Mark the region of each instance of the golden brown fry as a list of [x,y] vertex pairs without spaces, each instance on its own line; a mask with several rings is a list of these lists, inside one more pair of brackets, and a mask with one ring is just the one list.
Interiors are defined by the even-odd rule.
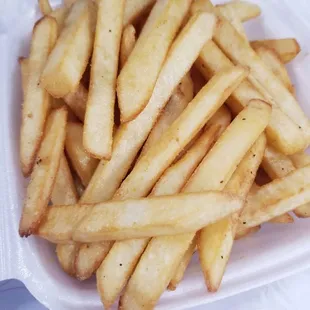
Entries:
[[56,44],[49,56],[41,77],[41,84],[52,96],[57,98],[62,97],[76,90],[88,63],[92,50],[94,35],[94,22],[95,18],[94,11],[94,5],[92,1],[84,0],[77,0],[72,6],[65,20],[64,25]]
[[41,15],[47,15],[52,12],[52,8],[49,2],[49,0],[38,0],[41,13],[43,14]]
[[22,119],[20,139],[20,160],[23,174],[27,177],[31,173],[37,152],[40,146],[45,124],[46,117],[50,106],[50,95],[44,90],[40,84],[39,80],[47,58],[56,41],[57,33],[57,24],[55,20],[49,17],[44,17],[35,24],[33,31],[29,57],[27,61],[23,66],[27,68],[27,83],[24,82],[24,97],[22,113]]
[[[161,14],[153,23],[151,28],[143,39],[140,37],[125,65],[118,76],[117,83],[117,91],[118,101],[122,123],[133,120],[146,106],[152,94],[156,81],[166,57],[170,46],[178,30],[181,25],[182,21],[189,9],[191,1],[185,0],[169,0],[171,1],[162,0],[165,4]],[[146,63],[148,67],[146,75],[145,73],[145,67]],[[153,9],[156,8],[156,4]]]
[[261,229],[261,226],[259,225],[257,226],[242,230],[236,232],[235,239],[233,240],[238,240],[246,237],[257,232]]
[[229,2],[224,4],[218,5],[217,6],[217,7],[224,8],[228,8],[232,10],[238,19],[244,22],[254,18],[260,15],[261,14],[261,10],[259,6],[253,3],[245,1],[232,1],[234,2]]
[[253,227],[261,224],[277,216],[293,210],[294,209],[299,206],[310,202],[310,180],[309,176],[310,166],[306,166],[306,167],[298,169],[290,173],[286,176],[280,179],[277,179],[261,187],[259,190],[248,196],[246,205],[240,218],[238,230],[242,230],[245,228]]
[[[267,138],[269,143],[284,152],[290,152],[292,149],[291,145],[296,143],[299,140],[298,144],[302,144],[303,139],[300,135],[298,126],[286,115],[277,107],[273,106],[271,120],[266,130]],[[233,64],[213,41],[209,41],[205,45],[198,58],[195,64],[203,75],[208,79],[221,70],[232,68]],[[232,94],[228,99],[227,103],[234,114],[238,114],[248,103],[252,99],[257,99],[264,100],[264,98],[248,80],[244,80],[240,85]]]
[[[162,113],[154,126],[151,131],[141,151],[139,158],[146,154],[149,149],[159,141],[159,140],[166,132],[172,124],[181,114],[184,110],[188,104],[193,98],[193,87],[192,83],[188,86],[192,89],[189,90],[185,90],[192,94],[185,96],[180,86],[178,87],[169,100]],[[182,79],[191,79],[188,74]]]
[[123,22],[124,27],[131,23],[132,23],[137,19],[155,3],[155,0],[126,0]]
[[83,146],[82,140],[83,134],[83,125],[79,123],[75,123],[69,122],[67,126],[67,131],[65,145],[66,151],[73,167],[77,174],[80,178],[84,186],[87,186],[97,166],[99,161],[96,159],[91,157],[85,150]]
[[[233,62],[250,68],[249,80],[264,94],[273,105],[278,107],[298,126],[299,134],[288,149],[282,151],[287,154],[292,154],[301,150],[308,146],[310,135],[310,122],[298,104],[295,98],[284,86],[258,56],[246,41],[227,20],[218,14],[217,16],[219,20],[213,39],[226,54],[231,58]],[[217,11],[209,0],[205,0],[203,6],[203,10],[215,14]]]
[[19,228],[19,233],[21,237],[26,237],[36,232],[45,214],[53,188],[59,166],[61,155],[63,154],[67,113],[66,108],[62,108],[53,111],[48,118],[44,136],[36,160],[36,164],[31,175],[31,179],[27,189],[27,193]]
[[136,41],[136,32],[135,27],[131,24],[130,24],[124,28],[122,35],[120,51],[120,66],[122,69],[125,64],[135,45]]
[[91,73],[88,98],[84,123],[83,144],[87,152],[95,158],[104,159],[110,159],[112,151],[114,120],[114,110],[116,94],[116,81],[118,70],[118,65],[120,45],[122,32],[122,24],[125,0],[112,1],[108,0],[97,0],[98,8],[96,30],[91,65]]
[[174,42],[170,50],[165,63],[157,80],[155,88],[151,98],[147,106],[141,114],[133,121],[120,126],[115,135],[114,140],[112,156],[110,161],[101,161],[95,173],[82,198],[82,202],[92,203],[104,201],[112,198],[112,197],[127,173],[138,152],[143,144],[161,112],[174,90],[188,71],[197,57],[203,45],[212,35],[214,21],[211,15],[205,16],[194,16],[183,29]]
[[[79,249],[72,263],[74,264],[75,274],[78,279],[82,281],[87,279],[91,277],[93,273],[100,265],[103,259],[105,258],[114,242],[108,241],[92,244],[91,245],[87,244],[82,244]],[[91,262],[89,261],[91,256]]]
[[254,41],[251,42],[251,45],[254,49],[261,46],[265,46],[274,50],[280,58],[283,63],[287,63],[293,60],[299,53],[301,49],[296,39],[294,38],[286,38],[284,39],[260,40]]
[[264,46],[261,46],[254,49],[255,51],[258,55],[269,68],[271,69],[274,74],[283,84],[289,91],[293,93],[294,89],[288,73],[285,66],[281,61],[280,58],[275,51],[269,48]]

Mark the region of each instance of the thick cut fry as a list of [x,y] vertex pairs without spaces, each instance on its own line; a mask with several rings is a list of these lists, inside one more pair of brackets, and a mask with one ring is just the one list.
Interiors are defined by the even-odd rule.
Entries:
[[192,241],[189,247],[186,251],[183,257],[174,274],[168,286],[168,290],[174,291],[182,280],[185,272],[190,262],[193,255],[196,250],[196,238],[197,240],[196,236]]
[[[267,127],[266,131],[268,142],[284,153],[292,151],[291,145],[295,145],[296,141],[298,145],[303,144],[303,139],[300,134],[298,126],[286,115],[277,107],[273,106],[270,124]],[[208,79],[221,70],[232,68],[233,64],[213,41],[209,41],[205,45],[198,58],[195,64],[207,80]],[[240,85],[227,100],[227,103],[232,111],[236,114],[240,112],[248,103],[252,99],[259,99],[264,100],[264,98],[248,80],[244,80]]]
[[125,7],[123,22],[124,27],[131,23],[132,23],[144,13],[150,7],[154,4],[155,0],[126,0]]
[[37,231],[41,221],[45,214],[57,173],[61,157],[63,153],[66,128],[67,109],[61,108],[52,112],[48,119],[43,140],[36,159],[36,164],[31,175],[31,179],[27,189],[27,193],[19,228],[19,233],[21,237],[26,237]]
[[[236,213],[218,222],[205,227],[198,235],[197,243],[199,252],[200,261],[208,290],[212,292],[217,291],[220,285],[229,259],[235,236],[235,232],[238,224],[239,213]],[[235,171],[230,180],[227,184],[224,190],[230,193],[237,194],[245,199],[254,181],[256,173],[263,157],[266,144],[266,139],[263,134],[248,152],[243,159]]]
[[242,232],[241,230],[236,232],[235,239],[236,240],[238,240],[244,238],[257,232],[261,229],[261,226],[259,225],[254,227],[253,227],[246,229],[245,228]]
[[218,5],[218,7],[223,8],[228,8],[232,10],[236,16],[240,21],[244,22],[259,16],[261,14],[261,10],[259,6],[253,3],[252,3],[245,1],[232,1],[234,2],[229,2],[224,4]]
[[[98,287],[102,300],[106,307],[107,307],[113,303],[131,275],[140,257],[148,243],[150,239],[140,239],[138,240],[131,240],[119,242],[117,241],[97,272],[97,279]],[[199,139],[200,143],[197,141],[193,147],[193,151],[189,151],[189,155],[184,157],[178,164],[169,169],[171,177],[165,178],[165,181],[159,181],[159,183],[150,195],[153,196],[157,196],[171,194],[176,194],[182,187],[188,178],[197,166],[202,158],[198,158],[204,155],[199,154],[201,150],[199,146],[204,146],[203,154],[205,154],[209,149],[214,138],[215,130],[220,127],[216,124],[211,128]],[[177,179],[178,185],[174,186]],[[198,152],[194,154],[194,148]],[[119,266],[120,260],[122,261],[121,266]],[[192,160],[194,156],[197,160]],[[116,270],[117,277],[114,276]],[[127,251],[129,247],[131,251]]]
[[65,145],[66,151],[73,167],[77,174],[80,178],[84,186],[87,186],[98,164],[98,160],[90,156],[84,149],[82,141],[83,133],[83,125],[79,123],[74,123],[70,122],[67,126],[67,130],[66,139]]
[[[190,6],[191,1],[185,0],[164,0],[166,3],[162,13],[153,24],[151,29],[143,39],[139,39],[126,63],[117,79],[117,89],[118,101],[121,117],[121,122],[127,122],[134,119],[146,106],[151,96],[158,76],[163,63],[166,57],[169,48]],[[147,73],[145,70],[147,64]]]
[[87,101],[86,112],[84,123],[83,144],[88,153],[97,158],[102,159],[110,159],[112,151],[112,142],[114,123],[114,109],[116,93],[116,82],[118,67],[119,54],[122,31],[122,24],[125,0],[114,1],[106,0],[97,0],[98,9],[96,31],[91,66],[91,74],[88,99]]
[[42,87],[39,82],[40,76],[44,67],[47,58],[56,41],[57,35],[57,23],[53,18],[45,17],[35,24],[33,31],[29,58],[24,66],[28,72],[27,77],[27,81],[23,82],[24,98],[22,113],[22,119],[20,139],[20,160],[23,174],[27,176],[31,173],[35,160],[38,149],[39,149],[43,133],[46,118],[49,108],[51,99],[49,95]]
[[[123,240],[135,238],[144,238],[163,235],[172,235],[195,231],[226,216],[240,209],[242,205],[242,200],[238,199],[237,196],[220,194],[220,192],[206,192],[208,193],[188,194],[182,194],[174,196],[167,196],[109,202],[98,204],[93,207],[90,213],[79,224],[73,233],[73,240],[83,242],[98,242],[106,240]],[[214,208],[215,203],[219,208]],[[132,218],[132,214],[137,215]]]
[[47,15],[52,12],[52,8],[49,2],[49,0],[39,0],[39,4],[40,10],[43,15]]
[[120,51],[120,65],[122,69],[125,64],[135,45],[136,41],[136,31],[133,25],[131,24],[130,24],[124,28],[122,35]]
[[197,57],[204,43],[212,36],[213,28],[215,22],[211,15],[200,15],[192,18],[189,22],[183,29],[175,41],[170,50],[165,63],[158,78],[151,98],[147,106],[139,116],[133,121],[120,126],[115,135],[112,156],[110,161],[101,161],[95,173],[82,198],[82,202],[93,203],[104,201],[112,198],[115,192],[126,175],[137,154],[144,142],[173,91],[190,68]]
[[293,60],[299,53],[301,49],[296,39],[294,38],[286,38],[284,39],[264,40],[252,41],[251,44],[252,48],[257,48],[261,46],[265,46],[274,50],[280,58],[283,63],[287,63]]
[[63,99],[80,121],[84,122],[85,113],[86,109],[86,105],[88,96],[88,92],[86,88],[80,83],[77,88],[77,89],[70,93],[66,95]]
[[114,197],[116,198],[123,197],[142,197],[147,195],[164,170],[170,165],[179,153],[195,136],[216,111],[225,101],[231,93],[247,75],[247,71],[240,67],[235,67],[234,69],[225,71],[220,73],[210,80],[202,90],[196,96],[180,116],[169,128],[164,135],[140,160],[135,166],[132,171],[123,182]]
[[241,230],[259,225],[277,216],[293,210],[294,209],[299,206],[310,202],[310,166],[306,166],[306,167],[298,169],[290,173],[286,176],[280,179],[277,179],[261,187],[259,190],[248,196],[245,208],[240,218],[238,230]]
[[[189,96],[185,96],[180,86],[178,87],[170,99],[155,125],[151,131],[141,151],[139,158],[142,158],[153,145],[155,145],[172,124],[181,114],[184,110],[188,104],[193,98],[193,86],[191,82],[191,88]],[[188,73],[183,79],[191,79]]]
[[79,249],[79,244],[74,243],[72,244],[57,244],[56,249],[56,254],[59,262],[62,268],[67,274],[71,276],[75,276],[75,270],[74,263],[75,257]]
[[219,125],[214,125],[208,130],[201,134],[201,136],[195,141],[193,145],[183,157],[173,165],[167,169],[155,185],[152,190],[151,194],[156,196],[174,194],[180,192],[185,183],[184,179],[187,181],[212,145],[214,141],[218,131],[221,130]]
[[[208,165],[205,165],[203,161],[196,170],[183,190],[183,192],[199,192],[209,190],[208,186],[214,184],[216,190],[222,190],[230,178],[236,167],[248,150],[258,137],[259,133],[253,133],[252,126],[259,120],[265,119],[265,124],[261,123],[262,128],[261,132],[268,121],[268,113],[270,113],[270,107],[265,104],[259,104],[252,102],[242,113],[251,114],[256,115],[256,120],[246,122],[241,119],[245,117],[238,116],[221,136],[211,151],[212,151],[218,143],[217,151],[211,156],[219,160],[213,168],[217,173],[209,173]],[[195,236],[195,233],[179,235],[174,238],[167,236],[153,238],[148,247],[147,253],[154,253],[155,257],[148,254],[149,258],[153,257],[153,259],[158,256],[156,253],[161,253],[160,257],[169,257],[169,264],[167,261],[164,265],[156,264],[156,272],[161,275],[166,275],[163,277],[158,277],[156,281],[152,281],[152,286],[131,286],[130,281],[124,294],[121,298],[121,304],[124,309],[130,309],[138,304],[142,304],[146,307],[153,307],[168,284],[179,263],[180,263],[187,249]],[[246,137],[240,139],[238,144],[231,145],[231,135],[236,136],[242,133],[247,133]],[[140,259],[139,264],[149,267],[148,262],[143,255]],[[227,161],[220,159],[225,155],[226,159],[229,152],[231,160]],[[170,277],[165,274],[172,270]],[[200,184],[207,184],[203,189]],[[209,158],[210,151],[204,159]],[[257,113],[261,107],[262,109],[261,113]],[[243,128],[243,124],[246,124],[246,128]],[[225,161],[228,165],[222,165]],[[174,253],[180,254],[174,257]],[[153,268],[147,270],[152,272]],[[166,249],[164,253],[161,249]],[[157,248],[160,244],[160,250]],[[251,136],[252,139],[246,138]],[[143,268],[138,266],[136,268]]]
[[52,96],[57,98],[62,97],[76,90],[88,63],[90,57],[93,44],[94,34],[94,22],[95,18],[94,13],[94,5],[92,1],[84,0],[77,0],[72,6],[65,20],[62,32],[61,32],[54,48],[49,56],[43,72],[41,76],[41,84]]
[[[100,265],[103,259],[105,258],[114,242],[109,241],[105,241],[97,244],[92,244],[90,249],[90,244],[82,244],[80,247],[78,252],[76,256],[73,260],[75,271],[76,278],[82,281],[87,279],[91,277],[93,273]],[[89,262],[91,258],[91,265]]]
[[279,57],[275,51],[269,48],[264,46],[261,46],[254,49],[258,55],[263,61],[272,71],[274,74],[283,84],[290,92],[294,92],[294,89],[287,71],[285,66],[281,61]]

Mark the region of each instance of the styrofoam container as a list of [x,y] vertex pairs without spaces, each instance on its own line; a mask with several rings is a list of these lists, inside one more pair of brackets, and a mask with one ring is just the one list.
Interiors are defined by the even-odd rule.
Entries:
[[[34,296],[49,309],[101,309],[102,305],[96,290],[95,278],[81,283],[63,273],[57,261],[54,246],[45,241],[35,237],[21,239],[18,235],[18,226],[26,184],[20,172],[18,152],[20,119],[22,98],[20,74],[17,60],[19,56],[27,56],[32,27],[39,14],[37,0],[5,1],[7,7],[0,7],[0,91],[1,95],[0,134],[1,153],[0,154],[0,280],[11,278],[20,279]],[[236,242],[220,291],[214,294],[207,293],[197,259],[195,256],[183,281],[175,292],[165,292],[158,305],[158,309],[181,309],[218,300],[276,280],[306,268],[310,267],[310,220],[297,220],[295,224],[283,225],[265,225],[260,232],[248,238]],[[261,6],[263,13],[261,17],[247,23],[246,29],[251,39],[296,37],[301,45],[303,51],[288,67],[297,92],[297,96],[306,113],[310,114],[308,102],[310,70],[310,42],[309,38],[310,28],[310,3],[306,0],[252,0]],[[52,2],[53,6],[61,3],[56,1]]]

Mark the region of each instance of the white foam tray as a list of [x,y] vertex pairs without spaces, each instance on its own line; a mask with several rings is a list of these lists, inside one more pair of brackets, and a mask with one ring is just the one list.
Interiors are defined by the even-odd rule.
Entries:
[[[0,127],[0,198],[0,280],[11,278],[20,279],[34,296],[49,309],[88,309],[93,310],[102,308],[96,288],[94,279],[81,283],[63,273],[57,262],[53,246],[43,240],[33,237],[22,239],[18,236],[18,226],[26,184],[20,172],[18,154],[20,115],[22,98],[19,66],[17,60],[19,56],[27,56],[32,27],[39,14],[36,0],[12,0],[6,2],[6,6],[0,6],[0,86],[1,102]],[[186,274],[185,279],[175,292],[167,292],[162,296],[157,309],[181,309],[218,300],[271,282],[310,267],[310,220],[297,220],[294,225],[265,225],[261,231],[249,238],[236,242],[220,291],[215,294],[207,293],[195,256]],[[253,0],[262,7],[263,16],[246,24],[246,29],[251,39],[290,37],[296,37],[301,44],[302,52],[289,66],[289,71],[296,87],[298,99],[306,112],[310,116],[310,107],[307,103],[310,73],[310,50],[309,31],[310,3],[306,0]],[[60,4],[56,1],[52,2],[53,5]]]

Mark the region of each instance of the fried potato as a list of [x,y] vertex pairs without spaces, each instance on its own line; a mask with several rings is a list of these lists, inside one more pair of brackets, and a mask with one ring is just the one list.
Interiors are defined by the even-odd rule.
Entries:
[[95,18],[94,13],[94,5],[92,1],[84,0],[77,0],[72,6],[66,18],[61,32],[55,46],[49,56],[41,77],[41,84],[52,96],[57,98],[62,97],[76,90],[88,63],[92,50],[94,35],[94,22]]
[[101,159],[110,159],[112,151],[112,145],[114,122],[114,109],[116,93],[116,81],[118,70],[118,65],[120,45],[122,32],[122,24],[125,0],[118,1],[102,0],[97,1],[98,7],[97,21],[93,52],[91,63],[91,74],[88,98],[84,123],[83,144],[87,152],[94,157]]
[[284,39],[260,40],[254,41],[251,42],[251,47],[255,49],[261,46],[265,46],[274,50],[280,58],[283,63],[287,63],[293,60],[299,53],[301,49],[296,39],[294,38],[286,38]]
[[213,27],[215,22],[211,15],[200,15],[192,18],[177,37],[170,50],[164,65],[158,78],[151,98],[147,106],[139,116],[133,121],[120,126],[115,135],[114,140],[112,156],[110,161],[101,161],[95,173],[82,198],[82,202],[93,203],[111,199],[115,192],[126,175],[137,154],[155,123],[157,119],[172,93],[181,80],[188,71],[197,57],[204,44],[212,35]]
[[[91,277],[93,273],[100,265],[102,261],[106,256],[114,243],[110,241],[105,241],[105,242],[90,244],[92,245],[86,244],[82,244],[79,249],[78,253],[76,253],[76,257],[73,260],[75,271],[76,278],[82,281],[87,279]],[[91,262],[89,261],[91,256]]]
[[309,188],[310,181],[309,176],[310,166],[308,166],[295,170],[284,177],[273,181],[263,186],[257,191],[254,193],[249,195],[244,209],[240,218],[238,230],[241,230],[259,225],[277,216],[293,210],[294,209],[299,206],[308,203],[310,200],[310,186]]
[[150,7],[155,3],[155,0],[126,0],[124,15],[123,22],[124,27],[131,23],[132,23],[144,13]]
[[235,239],[233,240],[239,240],[248,236],[257,232],[261,229],[261,226],[259,225],[257,226],[242,230],[236,232]]
[[[290,93],[258,56],[243,37],[239,35],[235,28],[224,18],[218,14],[217,16],[219,20],[213,39],[226,54],[231,58],[233,62],[250,68],[249,80],[268,98],[268,101],[279,107],[298,127],[299,131],[299,137],[301,137],[300,144],[297,143],[297,139],[292,142],[291,148],[283,151],[284,153],[289,155],[302,150],[308,146],[310,135],[310,122],[296,101],[295,97]],[[206,6],[204,10],[213,13],[217,12],[209,0],[205,0]]]
[[59,262],[63,270],[69,275],[75,277],[75,270],[74,263],[75,257],[80,246],[76,243],[72,243],[74,244],[57,244],[56,249],[56,254]]
[[[152,94],[156,81],[166,57],[170,46],[190,6],[191,1],[185,0],[172,0],[168,1],[164,0],[165,5],[161,15],[154,22],[147,36],[139,39],[125,65],[122,69],[117,80],[117,93],[121,119],[122,123],[133,120],[146,106]],[[147,63],[147,74],[145,74],[145,66]]]
[[[116,301],[115,300],[125,285],[132,273],[140,257],[148,243],[150,239],[135,239],[121,242],[116,242],[112,249],[100,267],[97,272],[97,282],[102,301],[107,308]],[[202,159],[201,151],[205,154],[211,146],[211,144],[215,137],[216,129],[219,129],[219,125],[215,124],[207,130],[195,144],[189,152],[180,162],[168,169],[169,171],[169,176],[161,178],[150,195],[155,196],[171,194],[176,194],[182,188],[186,181]],[[178,186],[174,186],[176,181],[178,182]]]
[[62,108],[53,111],[48,118],[44,136],[36,160],[36,164],[31,175],[31,179],[27,188],[27,192],[19,227],[19,233],[21,237],[26,237],[36,232],[46,212],[48,203],[51,195],[59,166],[61,156],[63,154],[65,135],[67,112],[66,108]]
[[87,186],[92,177],[92,176],[98,165],[98,160],[90,156],[85,150],[83,146],[82,140],[83,134],[83,124],[77,123],[69,122],[67,126],[67,131],[65,143],[65,148],[71,163],[78,176],[79,176],[84,186]]
[[40,77],[48,56],[55,43],[57,35],[57,22],[52,18],[48,17],[44,17],[35,24],[33,31],[29,57],[26,64],[23,65],[23,70],[27,69],[27,83],[23,82],[23,86],[24,96],[22,112],[22,118],[20,138],[20,160],[22,171],[25,176],[29,176],[33,168],[38,149],[39,149],[44,129],[46,117],[49,109],[51,99],[49,95],[42,87],[39,81]]
[[196,238],[197,240],[196,236],[191,242],[190,246],[189,246],[184,255],[175,272],[168,286],[168,290],[173,291],[177,288],[178,284],[182,281],[184,274],[190,262],[193,255],[196,250]]
[[140,153],[139,159],[141,159],[153,145],[155,145],[166,132],[172,124],[181,114],[184,110],[188,104],[193,98],[193,84],[188,73],[183,79],[190,79],[190,88],[192,88],[188,91],[192,93],[186,97],[181,88],[182,87],[178,87],[174,93],[173,93],[164,109],[150,133]]
[[288,213],[286,213],[284,214],[271,219],[269,222],[275,224],[285,224],[294,223],[294,218]]
[[62,29],[66,18],[68,13],[68,9],[65,7],[59,7],[52,11],[48,14],[49,16],[54,18],[57,22],[58,26],[58,33],[59,35]]
[[122,35],[120,51],[120,66],[122,69],[125,64],[135,45],[136,41],[136,32],[135,28],[131,23],[124,28]]
[[259,6],[253,3],[252,3],[245,1],[232,1],[234,2],[229,2],[224,4],[218,5],[217,6],[217,7],[224,8],[228,8],[232,10],[232,11],[240,21],[244,22],[259,16],[261,14],[261,10]]
[[161,139],[140,159],[131,172],[123,182],[117,191],[114,197],[115,199],[125,197],[142,197],[148,194],[162,173],[171,164],[178,154],[195,136],[216,111],[225,101],[231,93],[247,75],[247,71],[240,67],[235,67],[234,69],[221,72],[209,81],[206,85],[195,97],[176,121],[172,124]]
[[85,113],[86,109],[86,105],[88,96],[88,92],[86,88],[80,83],[78,86],[78,88],[74,91],[64,96],[63,99],[80,121],[84,122]]
[[[200,261],[208,290],[213,292],[218,290],[222,280],[230,255],[238,223],[238,219],[240,212],[238,212],[206,227],[199,233],[197,242],[199,253]],[[253,184],[255,176],[263,157],[266,144],[266,139],[264,135],[261,135],[260,137],[242,160],[224,189],[224,191],[236,194],[245,199]],[[208,243],[208,247],[204,246]]]
[[49,2],[49,0],[38,0],[39,4],[40,10],[43,15],[47,15],[52,12],[52,8]]
[[[173,238],[166,236],[153,238],[149,244],[147,249],[141,257],[136,269],[148,271],[148,274],[143,277],[136,277],[136,271],[132,276],[120,301],[124,309],[129,309],[137,305],[144,305],[144,307],[153,307],[168,284],[177,268],[195,236],[195,232],[176,236]],[[251,127],[258,121],[244,121],[242,116],[238,116],[220,137],[218,141],[195,171],[188,182],[183,189],[183,192],[199,192],[209,190],[208,185],[214,182],[216,190],[222,190],[225,186],[238,164],[259,135],[253,134]],[[264,103],[259,105],[253,101],[242,113],[251,114],[256,115],[257,120],[263,120],[270,112],[270,107]],[[211,156],[218,159],[213,168],[217,172],[209,174],[209,167],[203,163],[218,143],[217,151]],[[239,131],[253,138],[251,140],[245,137],[240,139],[240,143],[231,146],[231,135],[235,131]],[[151,281],[152,285],[144,286],[135,284],[138,279],[143,282],[150,276],[154,276],[154,274],[162,275],[156,278],[156,281]],[[161,258],[167,258],[167,260],[163,265],[156,262]],[[230,161],[221,160],[222,156],[227,156],[228,152],[230,155]],[[201,184],[206,184],[206,188],[202,188]],[[157,260],[151,265],[151,259]],[[257,112],[262,108],[261,115]],[[249,128],[243,128],[244,123]],[[225,161],[228,165],[222,165]],[[152,265],[157,267],[150,268]],[[160,257],[157,256],[160,251]],[[148,252],[147,256],[143,255]],[[264,122],[268,122],[268,118]],[[266,115],[263,115],[265,110]],[[155,254],[152,257],[151,253]]]
[[[303,143],[303,139],[300,134],[298,126],[286,115],[277,107],[273,106],[270,124],[267,127],[266,131],[268,142],[275,147],[283,152],[283,153],[292,151],[293,147],[296,143],[299,145]],[[195,64],[202,74],[208,79],[221,70],[232,68],[233,64],[213,41],[208,41],[202,50]],[[248,103],[250,100],[255,99],[265,100],[263,96],[257,90],[248,80],[244,80],[240,85],[232,94],[228,99],[227,103],[234,114],[238,114]]]
[[294,92],[294,88],[291,81],[288,73],[285,66],[281,61],[279,57],[275,51],[269,48],[264,46],[261,46],[254,49],[255,51],[258,55],[263,61],[272,71],[276,77],[280,80],[287,89],[292,93]]

